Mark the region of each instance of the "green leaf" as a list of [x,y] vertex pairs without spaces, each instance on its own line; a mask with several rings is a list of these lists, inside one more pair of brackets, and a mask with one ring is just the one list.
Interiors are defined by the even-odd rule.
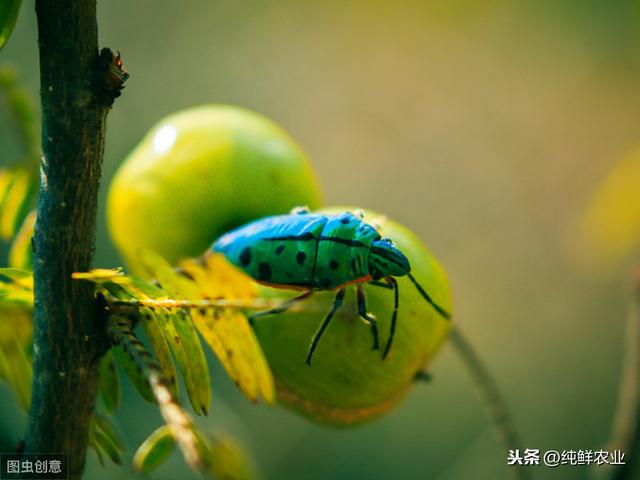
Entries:
[[195,413],[206,415],[211,401],[211,388],[209,372],[203,349],[192,321],[190,317],[181,309],[174,312],[165,311],[164,315],[158,313],[158,317],[164,316],[168,321],[160,323],[164,333],[175,355],[178,366],[183,377],[189,398]]
[[105,463],[104,462],[103,453],[101,448],[97,443],[97,442],[90,433],[89,441],[89,445],[94,451],[101,466],[104,467]]
[[111,349],[117,362],[123,369],[140,395],[146,400],[151,403],[155,403],[155,398],[143,373],[124,351],[119,345]]
[[22,0],[3,0],[0,3],[0,49],[4,46],[12,33],[16,23]]
[[25,412],[29,409],[31,397],[31,389],[32,367],[30,362],[26,355],[24,348],[14,335],[9,340],[0,345],[0,371],[5,379],[6,378],[15,394],[20,406]]
[[173,451],[175,446],[175,442],[169,426],[163,425],[153,432],[140,446],[136,452],[133,459],[133,466],[136,471],[140,473],[148,473],[156,469],[168,458]]
[[121,453],[118,449],[105,434],[95,429],[92,433],[96,445],[100,447],[102,451],[108,455],[112,462],[118,465],[122,465]]
[[120,382],[112,350],[110,351],[101,359],[99,378],[99,392],[104,406],[108,413],[113,414],[120,403],[121,398],[120,389]]
[[[185,382],[185,386],[194,410],[197,414],[207,414],[208,409],[211,402],[211,388],[208,367],[201,343],[191,317],[183,309],[177,309],[173,312],[165,311],[169,321],[161,323],[165,337],[170,344]],[[195,283],[177,273],[173,267],[160,256],[150,251],[141,251],[141,260],[149,272],[160,284],[162,289],[172,297],[189,299],[198,298],[199,288]]]
[[173,395],[177,397],[178,391],[178,386],[176,369],[173,360],[169,346],[160,326],[156,313],[147,307],[140,308],[140,322],[144,330],[151,347],[155,354],[164,377],[169,384]]
[[205,462],[205,474],[217,479],[234,480],[251,480],[257,477],[253,463],[246,451],[242,448],[238,442],[228,436],[216,437],[211,436],[209,437],[200,436],[201,446],[204,450],[203,455]]
[[162,289],[168,293],[171,297],[176,298],[196,299],[200,298],[198,286],[194,282],[183,276],[177,273],[175,269],[165,260],[159,255],[148,250],[141,250],[139,259],[143,264],[150,275],[158,281]]
[[122,465],[121,455],[124,449],[122,440],[116,428],[107,417],[94,412],[92,418],[89,443],[95,450],[101,464],[105,465],[101,454],[105,453],[110,458],[112,462],[118,465]]
[[11,245],[8,257],[9,266],[20,269],[31,269],[32,263],[32,247],[31,240],[33,235],[36,217],[36,211],[31,211],[27,216],[15,236]]

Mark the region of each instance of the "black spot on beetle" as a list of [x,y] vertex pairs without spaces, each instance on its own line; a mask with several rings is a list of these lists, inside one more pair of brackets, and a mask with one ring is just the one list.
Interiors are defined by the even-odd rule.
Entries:
[[269,264],[265,262],[261,262],[258,266],[258,274],[259,278],[257,279],[264,281],[268,281],[270,280],[272,275],[272,271],[270,266]]
[[276,255],[280,255],[283,251],[285,247],[284,245],[280,245],[275,249],[275,253]]
[[298,251],[296,255],[296,261],[301,265],[305,262],[306,258],[306,254],[304,252],[300,251]]
[[350,223],[350,218],[348,217],[344,217],[339,221],[343,224],[347,224]]
[[333,270],[337,270],[339,267],[339,263],[337,261],[333,260],[331,260],[329,264],[330,268]]
[[249,247],[245,247],[240,254],[239,258],[240,262],[240,263],[243,267],[247,267],[251,261],[251,248]]
[[328,288],[331,284],[331,280],[326,278],[322,278],[324,279],[320,279],[319,282],[318,282],[321,288]]

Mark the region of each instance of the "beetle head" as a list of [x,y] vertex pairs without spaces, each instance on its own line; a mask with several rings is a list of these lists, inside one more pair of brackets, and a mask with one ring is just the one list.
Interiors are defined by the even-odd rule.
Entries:
[[411,269],[409,261],[405,255],[396,247],[390,239],[384,238],[372,243],[369,256],[369,272],[373,279],[379,279],[388,276],[403,276],[409,273]]

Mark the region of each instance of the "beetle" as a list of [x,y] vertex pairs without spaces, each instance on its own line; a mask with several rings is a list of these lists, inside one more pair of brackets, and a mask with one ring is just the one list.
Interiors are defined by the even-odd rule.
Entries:
[[408,276],[424,299],[445,319],[450,320],[450,314],[436,303],[413,277],[409,260],[388,238],[383,238],[373,225],[365,222],[361,213],[344,212],[336,214],[311,213],[307,208],[296,208],[290,214],[271,216],[251,222],[222,236],[212,244],[211,250],[222,254],[232,263],[258,282],[271,287],[302,290],[302,294],[286,301],[274,308],[253,314],[251,320],[262,316],[282,313],[297,303],[308,298],[316,291],[331,290],[337,291],[330,310],[312,339],[305,363],[309,365],[317,345],[336,312],[342,305],[347,286],[355,284],[357,295],[357,311],[360,317],[370,325],[373,337],[373,350],[379,350],[377,321],[367,310],[365,293],[362,284],[368,283],[393,289],[395,301],[389,335],[382,358],[386,358],[393,342],[399,305],[399,294],[397,281],[394,277]]

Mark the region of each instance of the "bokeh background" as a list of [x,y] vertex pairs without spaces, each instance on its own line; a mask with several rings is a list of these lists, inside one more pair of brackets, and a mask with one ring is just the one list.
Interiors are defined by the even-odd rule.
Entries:
[[[640,4],[636,1],[607,2],[592,0],[542,1],[280,1],[111,0],[98,2],[101,44],[119,49],[132,76],[109,117],[103,187],[120,163],[153,124],[168,113],[201,103],[231,103],[258,111],[280,123],[309,154],[323,186],[328,204],[354,204],[381,211],[416,230],[450,272],[458,319],[499,380],[528,448],[564,450],[597,449],[606,443],[617,396],[631,259],[606,269],[592,269],[574,255],[580,241],[574,227],[598,183],[620,158],[640,145]],[[215,399],[210,414],[201,424],[237,437],[252,454],[264,479],[503,478],[507,454],[499,447],[470,380],[454,353],[446,347],[433,364],[433,382],[416,386],[402,405],[386,417],[357,428],[337,430],[314,424],[287,411],[252,405],[239,394],[212,358]],[[14,64],[34,97],[38,91],[36,27],[32,0],[25,0],[14,35],[0,54],[0,62]],[[161,422],[156,412],[128,389],[117,419],[131,451]],[[25,424],[7,387],[0,384],[0,441],[5,451],[21,437]],[[122,262],[111,243],[105,225],[103,188],[95,264],[111,268]],[[7,163],[20,151],[5,117],[0,115],[0,162]],[[581,467],[537,468],[532,471],[537,478],[581,479],[588,473]],[[87,473],[89,479],[131,478],[128,468],[103,468],[90,456]],[[152,479],[190,478],[178,453]],[[60,65],[61,74],[74,65]]]

